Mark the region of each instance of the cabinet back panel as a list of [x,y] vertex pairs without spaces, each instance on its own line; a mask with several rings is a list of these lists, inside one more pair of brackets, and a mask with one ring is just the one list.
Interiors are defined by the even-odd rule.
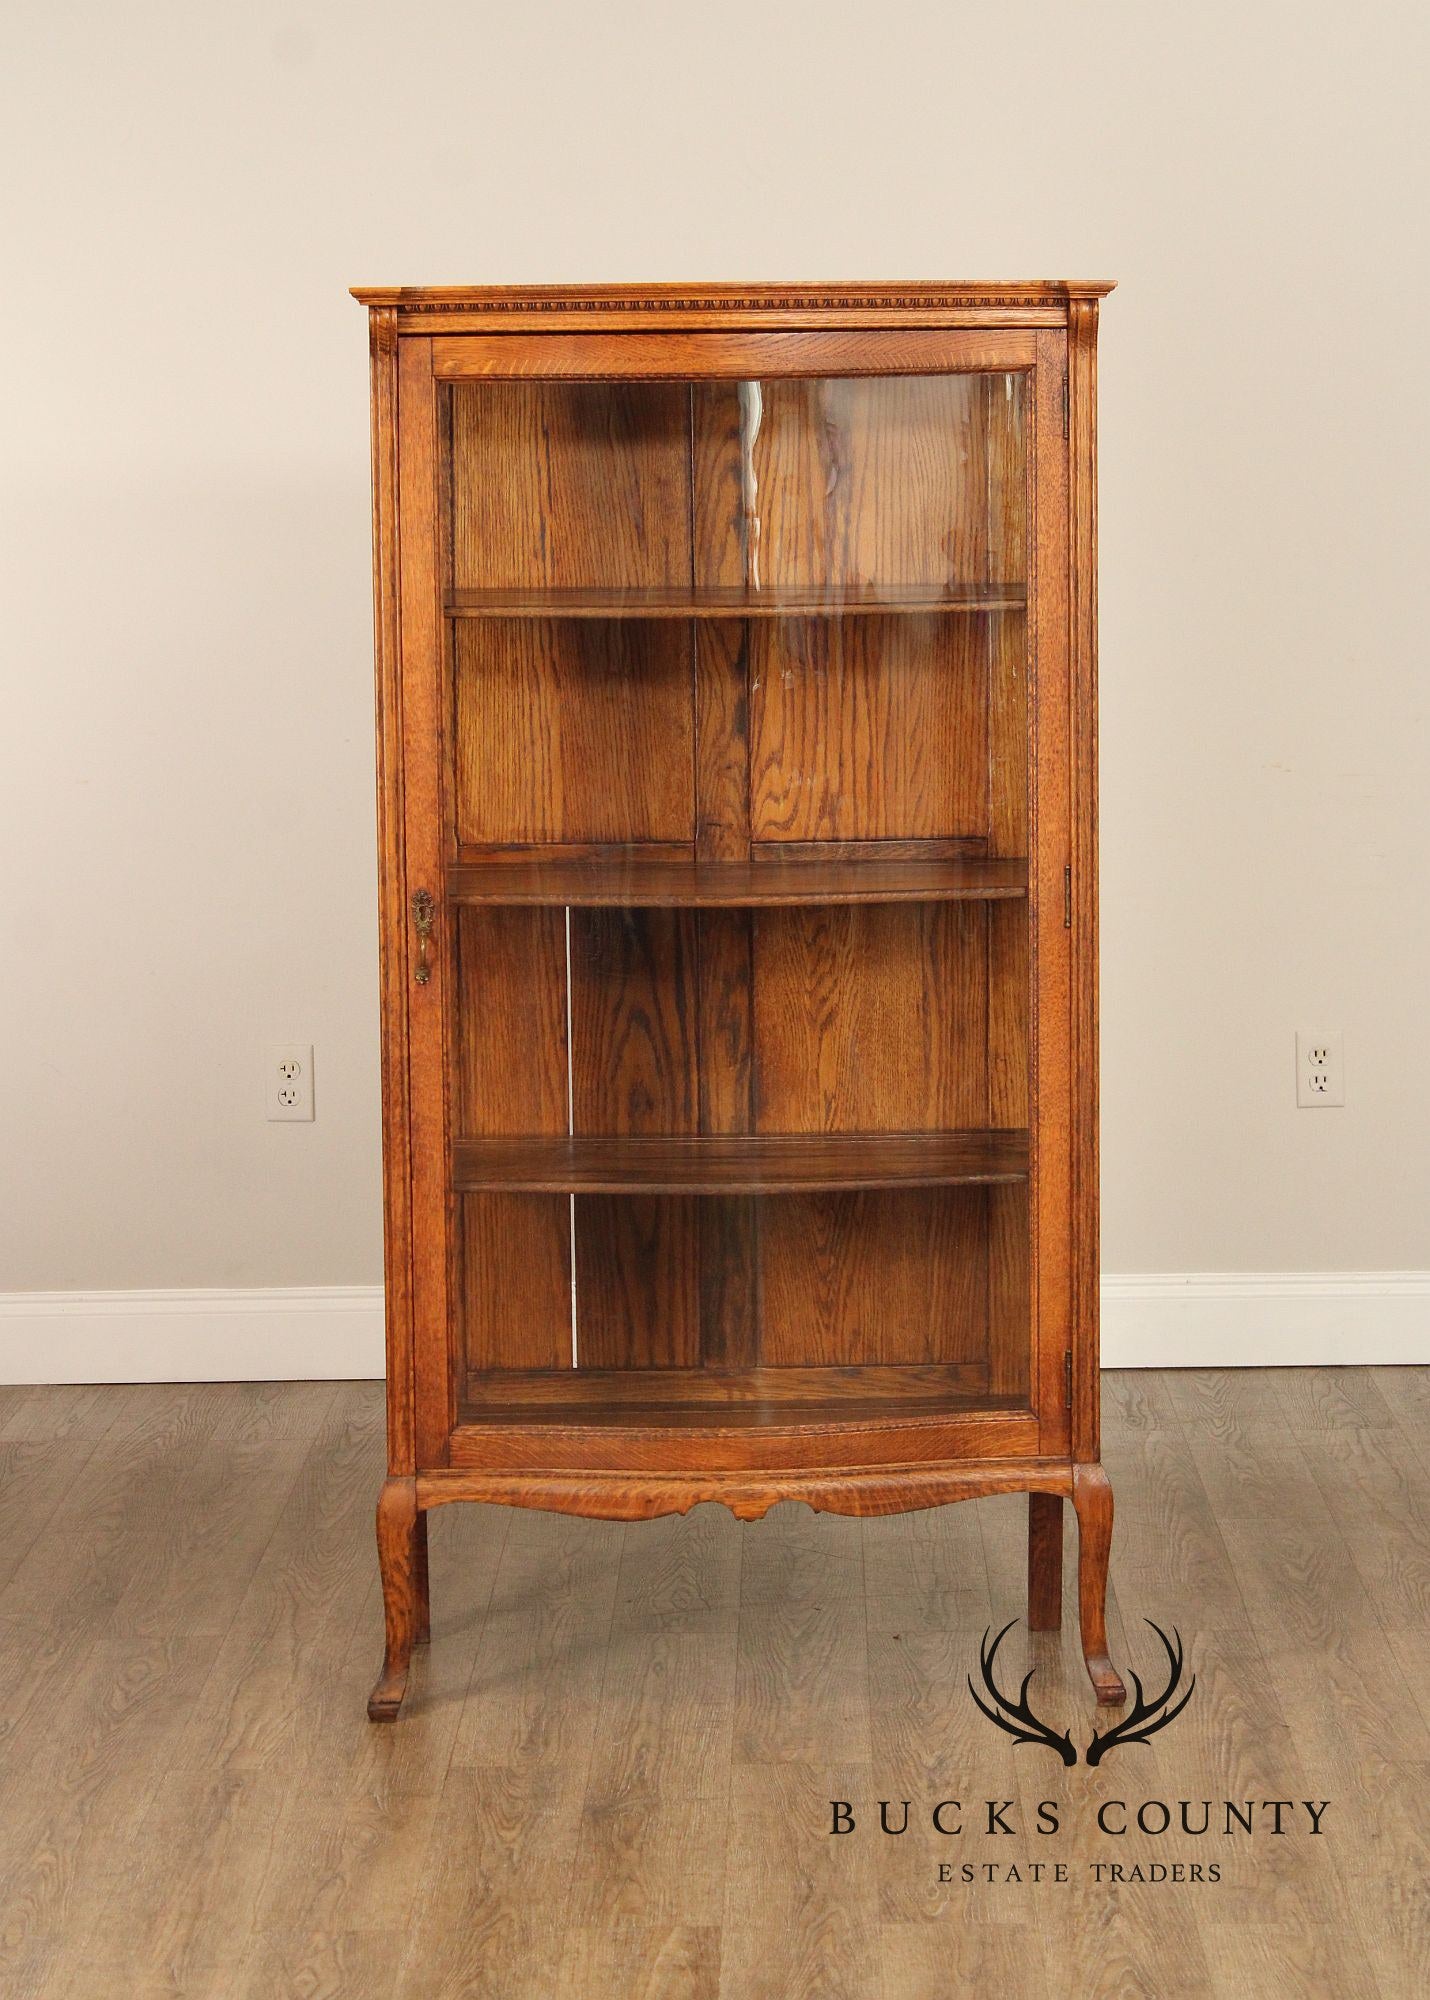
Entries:
[[[687,910],[572,910],[571,914],[572,1130],[580,1134],[696,1133],[699,1101],[695,974],[697,917]],[[699,1359],[699,1219],[696,1199],[592,1196],[575,1202],[577,1351],[584,1366],[693,1366]]]
[[759,1359],[767,1365],[850,1364],[884,1362],[983,1362],[987,1352],[987,1191],[980,1189],[931,1189],[782,1197],[763,1203],[761,1230],[763,1318]]
[[[491,908],[457,912],[453,1129],[460,1133],[563,1133],[568,1129],[564,911]],[[571,1354],[570,1202],[562,1195],[466,1194],[459,1199],[461,1315],[468,1368],[569,1366]]]
[[[688,843],[706,857],[740,858],[782,843],[927,843],[1021,855],[1027,850],[1027,617],[935,612],[748,619],[477,617],[450,621],[453,832],[460,846]],[[696,1133],[912,1131],[1028,1123],[1027,905],[936,904],[705,911],[572,909],[461,912],[453,1079],[456,1132]],[[686,383],[462,382],[448,390],[447,585],[481,590],[890,589],[1026,583],[1024,377],[964,376]],[[1028,1392],[1028,1190],[958,1187],[768,1197],[473,1195],[459,1201],[466,1368],[570,1370],[574,1348],[583,1369],[958,1364],[1010,1401]]]
[[[926,1130],[1027,1121],[1025,906],[927,904],[729,911],[572,909],[535,909],[463,908],[458,914],[454,1128],[460,1133],[566,1132],[601,1134]],[[461,1269],[468,1369],[571,1366],[573,1239],[575,1351],[585,1367],[805,1366],[862,1363],[966,1363],[983,1371],[999,1394],[1023,1394],[1027,1378],[1028,1272],[1026,1189],[1020,1187],[729,1197],[485,1195],[463,1197]],[[990,954],[998,966],[990,1013]]]
[[678,621],[454,620],[455,723],[454,772],[456,835],[464,843],[688,841],[694,837],[692,651],[689,626]]
[[989,825],[989,743],[986,707],[991,626],[1003,618],[904,616],[752,621],[749,632],[750,822],[755,841],[864,840],[986,836]]
[[743,582],[755,587],[943,586],[978,581],[1018,582],[1026,575],[1022,375],[965,375],[821,378],[698,385],[693,390],[696,576],[707,582]]
[[691,555],[688,392],[684,385],[547,381],[460,384],[450,390],[452,584],[459,588],[624,588],[689,583]]
[[762,1132],[914,1131],[984,1125],[987,1121],[987,925],[982,908],[947,903],[780,909],[756,912],[753,964],[756,1129]]

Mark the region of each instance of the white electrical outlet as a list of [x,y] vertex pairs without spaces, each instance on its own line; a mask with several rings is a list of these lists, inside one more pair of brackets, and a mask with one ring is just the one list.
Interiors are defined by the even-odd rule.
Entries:
[[1345,1087],[1342,1037],[1340,1033],[1300,1030],[1296,1037],[1297,1075],[1297,1105],[1303,1109],[1345,1105]]
[[264,1051],[266,1115],[269,1121],[310,1121],[314,1120],[313,1045],[280,1044],[270,1046]]

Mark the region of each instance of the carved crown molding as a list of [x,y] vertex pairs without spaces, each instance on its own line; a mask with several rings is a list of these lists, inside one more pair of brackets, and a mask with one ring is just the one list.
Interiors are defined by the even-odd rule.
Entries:
[[698,289],[678,291],[541,288],[497,290],[454,288],[353,288],[353,296],[371,307],[393,307],[400,313],[443,314],[683,314],[687,313],[938,310],[995,310],[1068,305],[1073,299],[1097,299],[1112,288],[1109,281],[1046,281],[1002,286],[964,285],[901,287]]

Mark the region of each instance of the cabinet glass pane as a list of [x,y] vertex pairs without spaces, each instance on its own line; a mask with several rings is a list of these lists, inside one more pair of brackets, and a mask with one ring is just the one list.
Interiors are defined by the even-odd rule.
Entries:
[[457,1176],[470,1393],[484,1369],[533,1370],[721,1371],[732,1402],[837,1401],[844,1367],[874,1368],[891,1405],[983,1396],[1014,1404],[1028,1394],[1029,1267],[1026,1147],[1028,1072],[1028,486],[1025,375],[995,373],[714,382],[461,382],[446,391],[453,832],[471,895],[456,924]]

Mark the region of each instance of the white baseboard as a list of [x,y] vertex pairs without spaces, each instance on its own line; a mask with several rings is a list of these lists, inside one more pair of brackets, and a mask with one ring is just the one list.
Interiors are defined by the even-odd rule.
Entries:
[[15,1384],[120,1382],[322,1380],[381,1377],[385,1371],[382,1287],[375,1286],[0,1293],[0,1382]]
[[[0,1382],[10,1384],[375,1378],[384,1373],[382,1291],[378,1286],[0,1294]],[[1107,1367],[1382,1365],[1430,1362],[1430,1272],[1104,1274],[1102,1282],[1103,1361]]]
[[1398,1365],[1430,1363],[1430,1271],[1349,1271],[1337,1272],[1103,1274],[1101,1289],[1102,1359],[1106,1368]]

